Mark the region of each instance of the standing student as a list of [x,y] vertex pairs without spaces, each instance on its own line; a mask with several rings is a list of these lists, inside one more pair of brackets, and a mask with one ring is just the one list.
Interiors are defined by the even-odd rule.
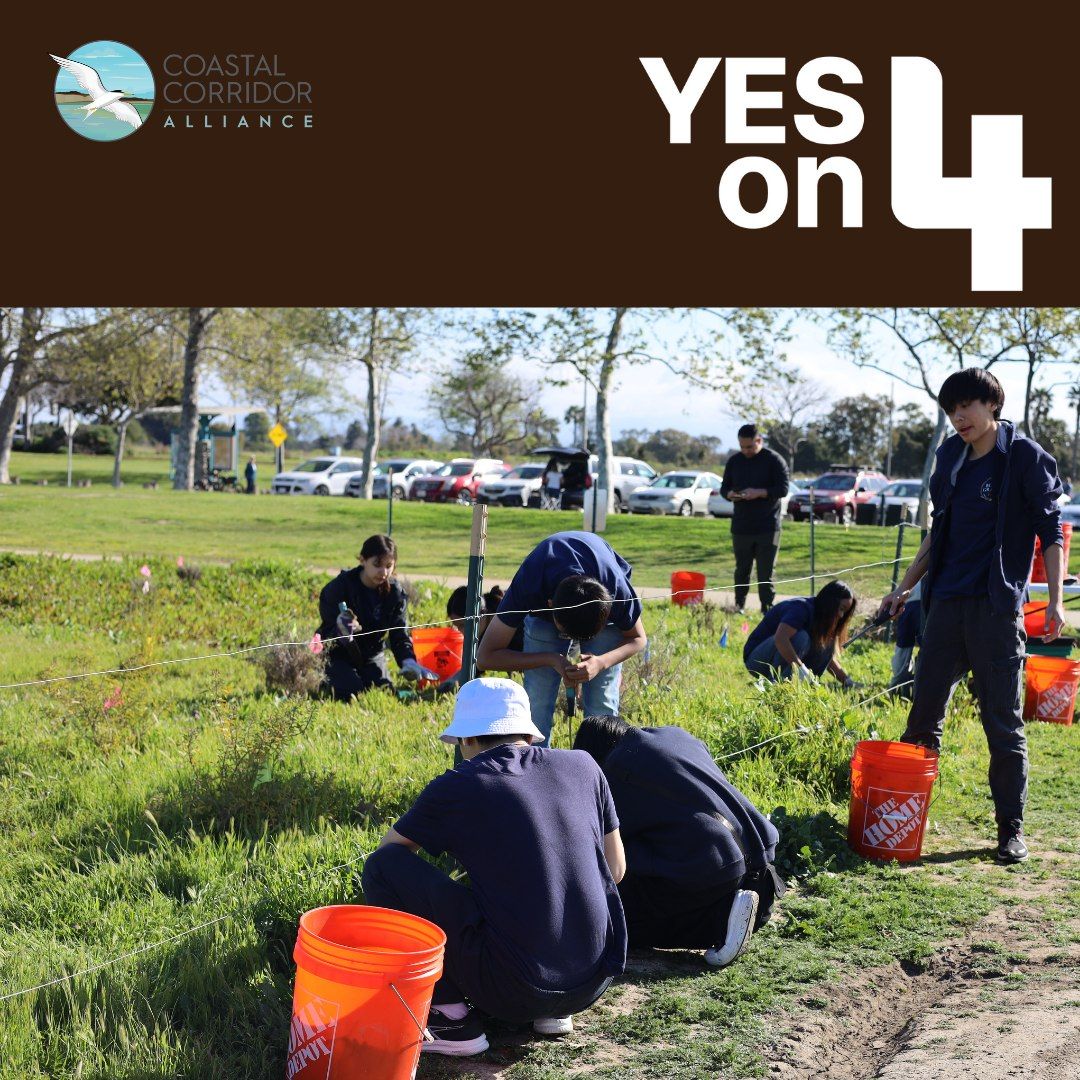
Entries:
[[703,742],[676,726],[634,728],[617,716],[587,717],[579,727],[573,747],[587,751],[602,768],[614,800],[626,854],[627,872],[618,886],[624,909],[630,948],[705,948],[705,962],[716,968],[728,965],[746,950],[752,931],[768,920],[775,900],[786,888],[773,867],[779,835],[774,825],[725,777]]
[[551,458],[546,467],[542,479],[542,484],[544,504],[545,509],[559,509],[561,501],[562,476],[556,458]]
[[933,510],[932,527],[897,589],[883,598],[880,611],[898,615],[921,579],[925,621],[912,705],[902,740],[940,750],[946,708],[954,682],[971,671],[990,753],[989,782],[997,823],[997,860],[1015,864],[1029,855],[1023,836],[1023,814],[1027,793],[1028,757],[1021,710],[1025,637],[1021,610],[1037,535],[1042,543],[1049,593],[1043,640],[1054,641],[1063,627],[1062,588],[1063,568],[1060,511],[1056,501],[1063,491],[1054,458],[1000,417],[1005,395],[997,378],[977,366],[954,373],[942,385],[937,399],[956,432],[940,446],[930,487]]
[[796,677],[806,679],[821,677],[828,669],[847,689],[856,685],[841,664],[836,654],[846,641],[848,624],[855,609],[856,599],[850,587],[841,580],[828,582],[814,597],[790,598],[773,607],[751,633],[744,646],[744,663],[750,672],[772,681]]
[[[404,590],[392,576],[396,567],[397,546],[389,536],[378,534],[368,538],[361,547],[358,567],[343,571],[322,589],[319,600],[321,622],[318,632],[322,639],[346,638],[351,634],[362,635],[348,640],[330,641],[326,681],[336,700],[347,701],[355,695],[374,688],[392,689],[385,649],[387,639],[403,675],[409,679],[438,679],[438,675],[422,667],[416,660],[408,626],[408,604]],[[339,609],[342,602],[347,606],[345,614]]]
[[781,501],[788,492],[789,480],[787,465],[781,456],[763,445],[763,439],[754,424],[745,424],[737,431],[740,451],[727,460],[720,493],[734,504],[731,532],[735,561],[735,603],[737,612],[743,610],[749,590],[752,569],[756,560],[759,597],[762,612],[767,613],[774,603],[775,593],[772,578],[781,535]]
[[[584,714],[618,714],[621,662],[645,649],[647,639],[641,620],[642,604],[631,584],[631,567],[600,537],[582,530],[556,533],[541,542],[522,562],[479,645],[475,663],[484,670],[522,671],[534,721],[546,742],[551,732],[560,683],[583,687]],[[572,639],[580,642],[582,654],[579,664],[568,665],[565,655]],[[511,643],[519,627],[524,627],[523,649],[517,652]]]
[[[607,781],[587,753],[536,747],[542,736],[530,719],[529,701],[521,685],[507,679],[481,678],[466,683],[457,695],[453,721],[440,738],[459,745],[464,761],[427,784],[414,804],[387,833],[379,849],[367,858],[361,882],[367,902],[415,914],[436,923],[447,935],[443,974],[434,988],[428,1026],[436,1041],[423,1043],[422,1051],[460,1056],[482,1053],[489,1046],[475,1009],[510,1023],[532,1022],[538,1034],[563,1035],[573,1031],[572,1015],[591,1006],[625,967],[626,924],[616,886],[626,869],[619,826]],[[447,851],[460,862],[470,878],[468,888],[416,855],[420,847],[435,857]]]

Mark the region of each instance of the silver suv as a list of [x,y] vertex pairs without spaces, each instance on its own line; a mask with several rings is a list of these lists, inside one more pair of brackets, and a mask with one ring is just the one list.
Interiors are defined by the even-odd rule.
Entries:
[[[388,498],[387,478],[393,475],[393,492],[395,500],[409,498],[414,480],[418,477],[429,474],[441,466],[442,462],[426,459],[392,459],[378,464],[373,483],[373,498]],[[345,495],[353,497],[361,497],[363,493],[362,473],[351,479],[345,490]]]

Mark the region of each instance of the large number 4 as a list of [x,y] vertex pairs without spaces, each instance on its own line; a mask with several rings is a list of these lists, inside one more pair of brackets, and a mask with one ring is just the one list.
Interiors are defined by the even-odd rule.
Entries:
[[914,229],[969,229],[971,233],[971,291],[1021,291],[1023,278],[1023,230],[1051,228],[1051,179],[1023,176],[1022,115],[973,115],[971,122],[971,177],[944,177],[943,172],[943,100],[941,72],[933,62],[921,57],[892,57],[892,210],[899,222]]

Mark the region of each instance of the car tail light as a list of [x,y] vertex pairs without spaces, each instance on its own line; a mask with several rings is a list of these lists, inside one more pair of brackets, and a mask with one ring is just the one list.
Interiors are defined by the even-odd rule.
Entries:
[[591,474],[587,473],[585,479],[585,488],[587,489],[593,487],[593,480]]

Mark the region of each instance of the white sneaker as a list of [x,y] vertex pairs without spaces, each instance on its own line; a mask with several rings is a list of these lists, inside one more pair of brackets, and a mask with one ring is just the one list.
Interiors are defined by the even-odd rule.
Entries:
[[713,967],[725,967],[741,956],[748,946],[756,917],[759,901],[759,893],[748,890],[738,890],[735,895],[728,919],[726,939],[722,945],[714,946],[706,951],[705,956],[706,963]]
[[571,1016],[544,1018],[538,1019],[533,1022],[533,1029],[536,1034],[552,1036],[562,1036],[571,1034],[574,1029],[573,1020]]

